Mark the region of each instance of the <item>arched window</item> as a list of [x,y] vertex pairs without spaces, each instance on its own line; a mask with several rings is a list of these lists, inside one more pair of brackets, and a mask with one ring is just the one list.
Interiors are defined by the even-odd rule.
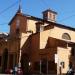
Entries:
[[62,36],[62,39],[69,40],[71,40],[71,38],[69,34],[68,33],[64,33]]

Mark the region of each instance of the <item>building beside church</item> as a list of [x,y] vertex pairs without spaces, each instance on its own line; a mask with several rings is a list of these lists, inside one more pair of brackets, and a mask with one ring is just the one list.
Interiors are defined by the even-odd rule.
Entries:
[[6,69],[13,69],[14,66],[18,65],[20,59],[22,69],[24,73],[30,72],[31,73],[41,73],[50,74],[55,73],[59,74],[61,73],[66,74],[69,69],[69,67],[75,68],[75,50],[75,28],[74,28],[57,23],[56,20],[57,13],[54,11],[49,9],[43,12],[43,19],[32,16],[22,13],[20,9],[16,12],[16,13],[14,17],[12,19],[9,24],[10,28],[10,30],[9,34],[1,33],[0,36],[0,70],[3,74],[4,73]]

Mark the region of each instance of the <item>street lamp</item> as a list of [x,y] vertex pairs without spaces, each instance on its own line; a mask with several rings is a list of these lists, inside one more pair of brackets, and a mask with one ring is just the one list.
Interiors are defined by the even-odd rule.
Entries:
[[21,68],[21,60],[22,50],[20,48],[19,58],[18,67],[17,74],[22,75],[23,75],[23,72]]
[[31,62],[28,63],[30,68],[31,65]]
[[41,67],[42,61],[40,59],[40,75],[41,73]]
[[30,74],[31,70],[30,71],[31,66],[31,62],[29,60],[28,67],[28,71],[29,69],[28,73]]
[[20,48],[19,53],[19,57],[17,70],[17,74],[22,75],[23,75],[23,72],[21,68],[21,62],[22,50]]
[[19,58],[18,67],[21,67],[21,60],[22,50],[20,48]]

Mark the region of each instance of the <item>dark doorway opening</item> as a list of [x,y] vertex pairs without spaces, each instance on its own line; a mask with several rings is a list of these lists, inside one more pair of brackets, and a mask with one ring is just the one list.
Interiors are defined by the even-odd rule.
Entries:
[[21,61],[21,66],[24,74],[27,73],[29,73],[29,58],[27,54],[22,54]]
[[47,60],[43,59],[41,63],[41,71],[42,73],[47,74]]
[[9,49],[5,48],[3,53],[3,57],[2,66],[2,73],[5,73],[6,68],[7,70],[8,58],[8,50]]
[[57,65],[53,62],[55,61],[49,61],[45,59],[43,59],[41,63],[41,73],[46,74],[56,74],[57,72]]

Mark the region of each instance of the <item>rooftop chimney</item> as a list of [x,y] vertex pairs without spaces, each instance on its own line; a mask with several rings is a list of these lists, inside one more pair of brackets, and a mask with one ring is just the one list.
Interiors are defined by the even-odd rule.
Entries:
[[48,21],[55,22],[56,22],[56,18],[57,12],[54,11],[50,9],[46,9],[48,10],[43,11],[43,19]]

